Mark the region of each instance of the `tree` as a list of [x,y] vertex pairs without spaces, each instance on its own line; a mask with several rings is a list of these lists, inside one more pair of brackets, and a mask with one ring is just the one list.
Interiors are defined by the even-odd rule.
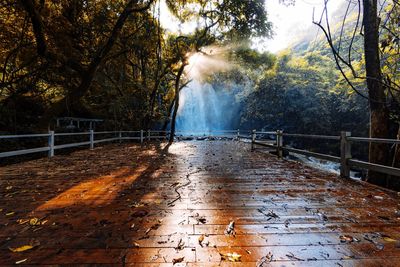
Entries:
[[[364,36],[364,48],[366,72],[366,80],[368,89],[370,112],[370,137],[375,138],[389,138],[389,113],[386,100],[386,89],[383,84],[382,74],[381,70],[379,50],[379,35],[378,31],[379,27],[377,5],[377,0],[364,0],[363,3],[364,10],[363,14]],[[369,160],[371,162],[383,165],[388,165],[388,146],[383,144],[370,143]],[[384,178],[384,175],[374,172],[369,172],[368,182],[383,186],[387,183]]]
[[[384,71],[388,63],[382,57],[384,50],[390,43],[396,44],[396,33],[387,30],[388,23],[392,20],[390,14],[399,7],[397,1],[392,2],[393,7],[387,14],[388,19],[381,23],[381,19],[379,18],[377,0],[359,0],[355,4],[358,10],[356,14],[353,28],[350,34],[346,38],[344,28],[349,17],[349,11],[354,2],[348,1],[339,35],[336,40],[329,23],[327,5],[329,1],[325,1],[325,8],[319,21],[313,20],[316,25],[324,32],[332,51],[333,56],[338,68],[352,90],[362,97],[367,98],[369,103],[370,115],[370,132],[369,134],[371,138],[388,138],[395,137],[390,130],[392,125],[397,123],[394,119],[390,120],[390,115],[399,112],[396,108],[399,99],[397,93],[399,88],[397,84],[391,80],[389,74],[383,75],[383,69]],[[391,164],[389,147],[385,144],[370,143],[369,150],[369,161],[376,164],[387,165]],[[389,185],[385,175],[376,172],[370,171],[368,177],[369,182],[380,185]],[[360,27],[362,31],[363,45],[362,55],[358,56],[354,56],[356,50],[354,47],[358,39],[356,35]],[[382,29],[386,29],[386,31],[393,38],[387,38],[384,47],[380,41]],[[363,67],[357,69],[353,61],[360,61]],[[366,95],[358,85],[364,86],[364,83],[368,89]],[[325,19],[325,27],[323,24],[323,19]],[[385,10],[382,6],[381,10]]]
[[215,1],[194,0],[190,1],[167,1],[168,6],[181,21],[197,20],[198,26],[193,34],[186,36],[178,36],[175,43],[177,48],[175,52],[178,57],[178,65],[175,83],[175,96],[173,100],[173,106],[171,122],[170,144],[173,140],[175,132],[175,126],[179,102],[179,92],[187,83],[180,85],[181,78],[184,73],[184,69],[187,64],[188,58],[191,54],[199,52],[203,53],[201,48],[211,44],[218,43],[222,44],[227,41],[233,41],[248,40],[252,37],[270,36],[270,24],[267,19],[264,7],[264,1],[261,0],[244,2],[228,0],[222,1]]
[[[51,64],[61,64],[62,67],[69,67],[71,68],[80,75],[78,84],[70,89],[66,97],[60,100],[54,104],[50,113],[48,114],[60,114],[65,106],[66,101],[75,106],[88,91],[96,74],[98,69],[110,52],[121,33],[123,26],[131,14],[137,12],[141,12],[148,9],[154,0],[150,0],[144,5],[140,5],[138,0],[131,0],[126,3],[116,20],[108,36],[104,42],[99,44],[99,46],[92,56],[89,63],[85,65],[70,58],[66,58],[61,54],[54,51],[57,47],[53,51],[46,41],[46,33],[43,21],[38,7],[33,0],[20,1],[20,2],[30,18],[35,38],[37,49],[37,54]],[[78,1],[73,1],[71,5],[78,5]],[[44,118],[48,121],[48,116]]]

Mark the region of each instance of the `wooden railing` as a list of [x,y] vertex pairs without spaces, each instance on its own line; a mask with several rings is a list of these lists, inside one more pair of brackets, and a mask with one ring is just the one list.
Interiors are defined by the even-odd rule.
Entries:
[[[400,140],[357,137],[352,137],[350,132],[341,132],[341,136],[316,135],[294,134],[285,133],[282,131],[255,131],[228,130],[224,131],[211,131],[187,132],[177,131],[175,137],[201,137],[205,138],[218,137],[245,139],[251,140],[252,150],[257,145],[271,148],[276,150],[278,157],[282,158],[284,152],[301,154],[333,162],[340,163],[340,176],[345,177],[350,177],[350,169],[355,167],[383,173],[394,176],[400,176],[400,169],[353,159],[351,151],[352,144],[358,142],[400,144]],[[46,146],[34,148],[10,151],[4,152],[0,152],[0,158],[43,152],[47,152],[49,157],[53,157],[56,150],[84,146],[88,146],[92,149],[99,143],[127,140],[136,140],[142,144],[145,140],[160,139],[168,139],[171,132],[167,131],[142,130],[138,131],[113,131],[95,132],[92,130],[87,132],[71,133],[56,133],[53,131],[43,134],[5,135],[0,137],[0,141],[7,139],[36,138],[47,138]],[[289,147],[284,145],[284,137],[290,137],[325,140],[332,140],[340,143],[340,155],[337,156],[313,152],[306,150]],[[60,144],[56,144],[55,137],[71,137],[73,136],[86,136],[86,141],[74,143]],[[108,135],[108,138],[95,138],[100,135]]]
[[[251,138],[252,142],[252,150],[257,145],[271,148],[276,150],[278,157],[283,157],[283,152],[285,151],[313,157],[333,162],[340,163],[340,176],[346,178],[350,177],[350,169],[355,167],[363,169],[370,170],[394,176],[400,177],[400,169],[388,166],[371,163],[355,159],[352,158],[351,148],[354,143],[359,142],[375,143],[400,144],[400,140],[392,139],[369,138],[361,137],[352,137],[350,132],[341,132],[340,136],[315,135],[295,134],[289,134],[282,131],[266,132],[259,132],[253,129]],[[289,147],[284,145],[284,137],[292,137],[312,139],[329,140],[340,142],[340,155],[338,156],[331,155],[313,152],[306,150]],[[275,136],[274,140],[263,138],[257,138],[263,136]]]
[[[106,142],[126,140],[140,140],[142,143],[144,139],[144,131],[113,131],[95,132],[92,130],[87,132],[71,133],[55,133],[54,131],[50,131],[45,134],[36,134],[14,135],[8,135],[0,136],[0,140],[10,139],[33,138],[38,138],[43,137],[47,138],[47,146],[35,148],[18,150],[3,152],[0,153],[0,158],[22,155],[34,153],[44,152],[48,152],[48,157],[53,157],[55,150],[83,146],[89,146],[92,150],[96,144]],[[75,143],[61,144],[55,144],[55,137],[71,137],[74,136],[86,136],[88,141],[79,142]],[[95,135],[111,135],[112,137],[105,138],[101,139],[97,139]],[[132,136],[132,134],[136,135],[138,136]]]
[[[89,146],[92,150],[96,144],[100,143],[127,140],[136,140],[142,143],[146,140],[163,139],[167,139],[171,135],[169,131],[146,130],[148,131],[141,130],[139,131],[111,131],[95,132],[92,130],[87,132],[69,133],[56,133],[53,131],[43,134],[6,135],[0,136],[0,141],[8,139],[37,138],[47,138],[46,146],[34,148],[17,150],[4,152],[0,152],[0,158],[43,152],[47,152],[49,157],[53,157],[56,150],[84,146]],[[175,135],[177,137],[203,137],[207,138],[216,137],[239,137],[239,130],[228,130],[226,131],[213,131],[187,132],[177,131]],[[55,139],[57,137],[71,137],[74,136],[86,136],[86,141],[74,143],[60,144],[56,144]],[[95,137],[100,135],[111,135],[111,137],[100,139]]]

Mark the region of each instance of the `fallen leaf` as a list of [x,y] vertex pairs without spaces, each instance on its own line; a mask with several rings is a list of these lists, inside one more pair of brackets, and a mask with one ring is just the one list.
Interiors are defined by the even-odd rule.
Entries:
[[346,242],[350,243],[354,241],[353,237],[349,235],[340,235],[340,237],[339,237],[341,242],[344,243]]
[[241,261],[241,257],[243,257],[241,255],[236,253],[237,252],[232,252],[234,253],[225,253],[227,254],[220,253],[221,259],[222,261],[239,262]]
[[304,259],[299,258],[295,256],[292,252],[289,253],[285,255],[290,259],[292,259],[300,261],[304,261]]
[[197,221],[203,224],[207,223],[206,222],[206,218],[202,217],[201,217],[197,219]]
[[175,263],[180,263],[184,261],[184,257],[179,257],[181,258],[176,258],[172,260],[173,265],[177,264]]
[[140,246],[137,242],[133,242],[133,245],[135,248],[139,248]]
[[33,218],[29,220],[29,224],[32,226],[36,226],[41,224],[39,219],[37,218]]
[[26,223],[29,222],[29,219],[19,219],[18,218],[17,223],[21,225]]
[[270,251],[266,256],[262,257],[261,259],[257,261],[256,267],[261,267],[268,266],[269,264],[273,259],[273,255]]
[[204,242],[204,235],[201,235],[198,239],[198,241],[200,245],[201,247],[202,245],[203,240]]
[[151,226],[151,227],[147,229],[145,233],[146,235],[152,230],[156,230],[162,225],[159,223],[157,223]]
[[356,257],[352,255],[346,255],[341,259],[352,259]]
[[10,212],[6,213],[6,216],[11,216],[15,214],[15,212]]
[[21,252],[29,250],[35,247],[31,245],[25,245],[17,248],[10,248],[9,246],[9,250],[13,252]]
[[395,242],[398,241],[389,237],[383,237],[383,240],[387,242]]
[[25,262],[29,259],[26,258],[21,260],[20,260],[14,263],[16,264],[20,264]]
[[234,220],[233,222],[232,220],[227,227],[226,232],[226,234],[231,235],[229,234],[234,234],[235,232],[234,228],[235,224]]
[[185,243],[184,243],[182,239],[180,239],[177,246],[174,248],[177,250],[183,250],[184,248]]
[[321,213],[317,213],[317,214],[320,219],[320,220],[324,221],[328,221],[328,218],[325,214]]

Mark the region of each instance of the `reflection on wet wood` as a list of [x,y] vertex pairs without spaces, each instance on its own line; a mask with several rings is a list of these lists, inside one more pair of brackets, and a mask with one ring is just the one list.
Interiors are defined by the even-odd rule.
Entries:
[[[341,179],[333,174],[313,169],[292,161],[280,160],[271,155],[250,151],[250,145],[234,141],[177,142],[166,150],[162,145],[152,144],[143,149],[135,145],[111,145],[48,159],[43,159],[2,167],[0,179],[0,265],[15,264],[100,264],[120,266],[347,266],[398,266],[400,261],[400,201],[396,194],[370,185]],[[27,245],[32,247],[19,253],[10,251]],[[226,262],[231,258],[226,255],[236,255],[238,262]],[[234,231],[227,232],[227,226],[234,221]]]

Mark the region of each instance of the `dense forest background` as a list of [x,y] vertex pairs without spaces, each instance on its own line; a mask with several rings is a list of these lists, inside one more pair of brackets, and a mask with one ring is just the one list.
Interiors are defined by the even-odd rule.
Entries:
[[[2,133],[38,132],[55,127],[55,118],[65,116],[106,119],[100,127],[107,129],[127,129],[160,128],[170,119],[174,94],[174,84],[179,67],[181,50],[197,49],[210,44],[223,45],[234,40],[239,44],[229,48],[229,60],[235,66],[228,71],[213,74],[208,80],[220,93],[222,105],[230,106],[229,124],[231,129],[283,129],[287,132],[336,134],[341,130],[350,130],[357,135],[368,136],[368,102],[349,90],[336,68],[329,48],[323,37],[316,40],[302,40],[286,50],[276,55],[252,49],[249,37],[258,35],[271,36],[271,26],[260,12],[264,12],[262,1],[255,1],[257,6],[242,8],[241,12],[258,14],[259,33],[247,28],[232,27],[224,32],[202,28],[185,40],[185,48],[178,48],[178,40],[184,37],[168,33],[161,27],[158,16],[159,8],[156,2],[137,3],[143,10],[133,12],[127,19],[113,45],[102,59],[97,58],[110,40],[117,24],[118,14],[124,7],[125,1],[30,1],[35,12],[41,16],[40,26],[46,41],[42,44],[38,43],[38,35],[32,22],[32,16],[23,4],[17,4],[13,1],[3,1],[1,7],[1,64],[0,129]],[[207,13],[206,9],[190,15],[184,2],[170,1],[169,6],[182,21]],[[92,75],[94,79],[85,88],[85,78]],[[177,10],[186,10],[189,14],[179,15]],[[41,52],[39,45],[45,45],[46,53]],[[234,2],[226,1],[234,10]],[[242,26],[240,21],[236,21],[237,26]],[[197,47],[193,48],[194,39]]]

